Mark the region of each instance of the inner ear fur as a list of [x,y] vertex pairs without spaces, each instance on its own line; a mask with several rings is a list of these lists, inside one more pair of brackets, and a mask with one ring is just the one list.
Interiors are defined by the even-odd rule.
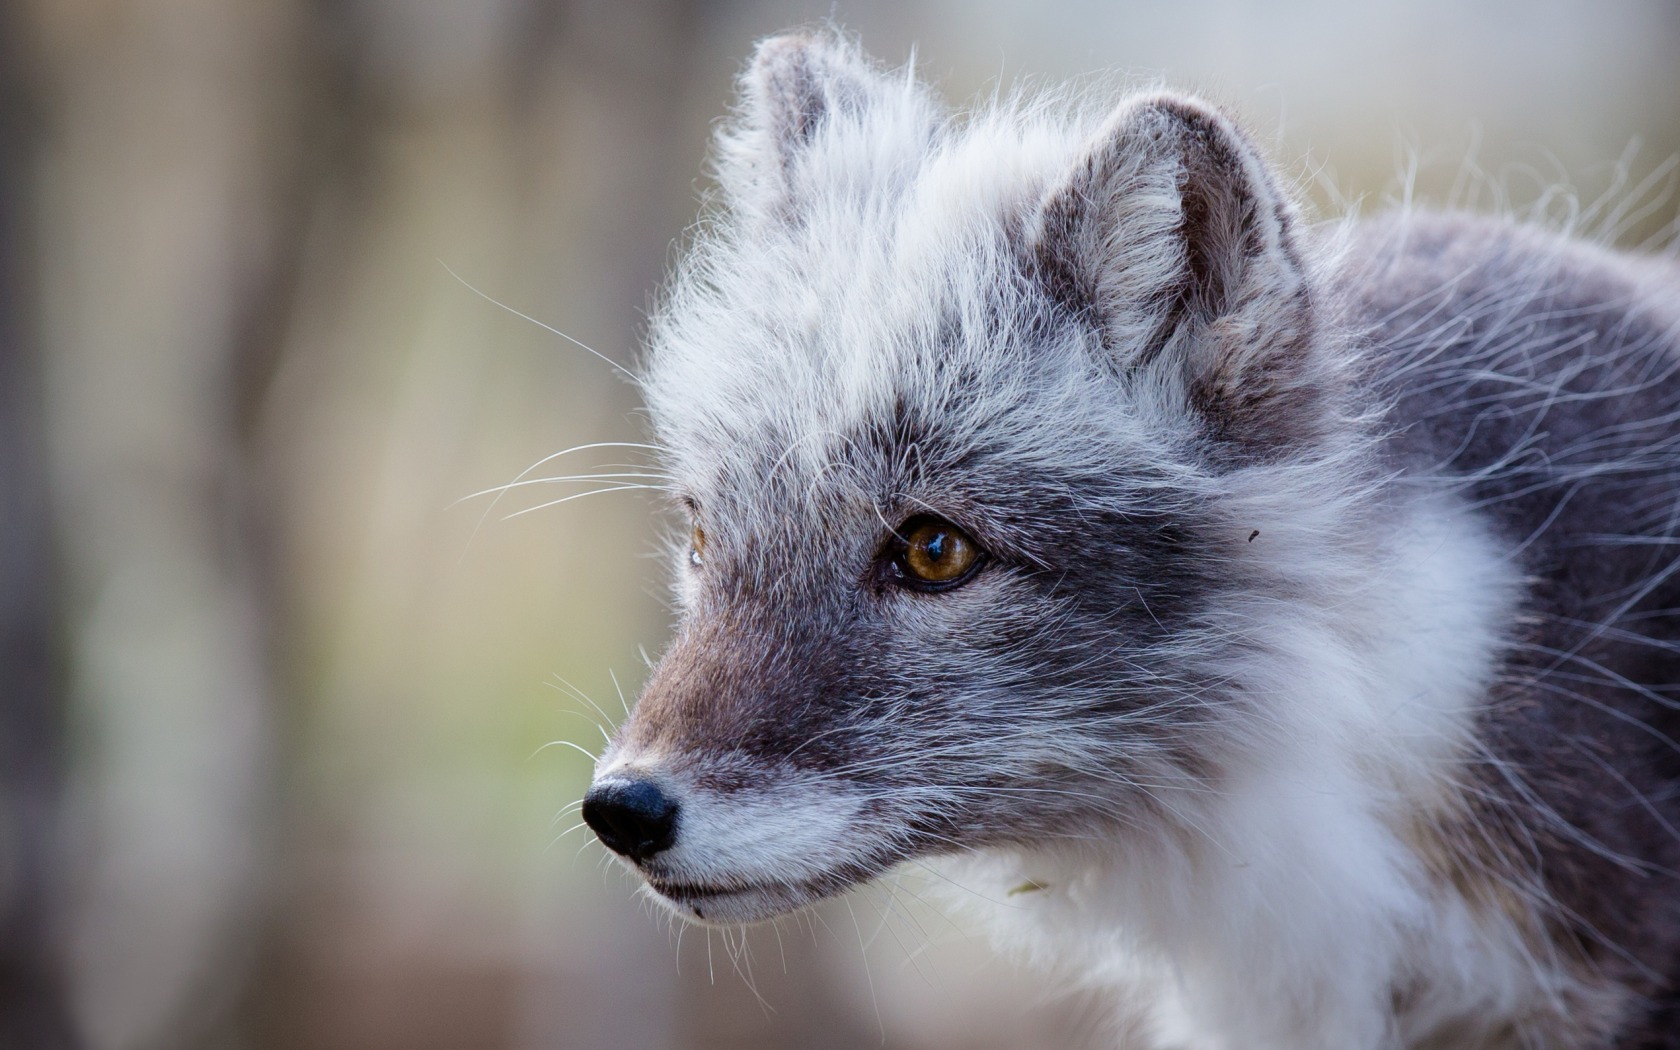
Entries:
[[1330,362],[1315,357],[1313,305],[1309,277],[1298,250],[1295,211],[1250,141],[1225,114],[1196,99],[1156,94],[1128,102],[1108,121],[1070,171],[1043,197],[1029,240],[1029,264],[1051,298],[1098,329],[1109,358],[1121,373],[1159,375],[1202,418],[1211,437],[1258,450],[1312,439],[1325,415]]

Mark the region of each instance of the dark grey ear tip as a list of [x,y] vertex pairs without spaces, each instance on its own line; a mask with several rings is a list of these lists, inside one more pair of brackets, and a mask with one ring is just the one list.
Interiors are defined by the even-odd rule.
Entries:
[[1109,126],[1152,127],[1160,138],[1171,140],[1189,138],[1207,145],[1221,144],[1248,154],[1256,153],[1254,147],[1238,120],[1221,107],[1196,95],[1163,91],[1133,98],[1116,113]]
[[[1222,183],[1254,198],[1258,206],[1276,215],[1278,224],[1286,227],[1293,218],[1295,208],[1262,151],[1235,114],[1198,96],[1171,92],[1160,92],[1135,98],[1118,112],[1112,125],[1130,128],[1134,139],[1140,129],[1159,149],[1176,154],[1191,171],[1191,178],[1210,185]],[[1288,239],[1288,230],[1280,230],[1267,240]]]
[[1137,97],[1132,104],[1135,108],[1155,111],[1178,122],[1189,124],[1217,124],[1230,127],[1233,123],[1226,112],[1219,106],[1197,95],[1170,91],[1159,91]]
[[790,97],[815,95],[820,91],[812,52],[817,43],[809,34],[795,33],[771,37],[759,43],[741,78],[741,88],[750,105],[756,101],[770,113],[785,107]]
[[813,47],[818,46],[818,38],[809,32],[791,32],[766,38],[758,42],[748,66],[749,74],[768,72],[786,67],[805,64]]
[[751,80],[775,79],[790,74],[804,76],[845,63],[849,49],[839,32],[807,29],[782,33],[759,41],[747,66],[746,79]]
[[784,168],[836,112],[859,112],[871,96],[871,82],[876,72],[855,44],[837,30],[814,29],[787,33],[762,40],[741,79],[743,106],[748,122],[765,130]]

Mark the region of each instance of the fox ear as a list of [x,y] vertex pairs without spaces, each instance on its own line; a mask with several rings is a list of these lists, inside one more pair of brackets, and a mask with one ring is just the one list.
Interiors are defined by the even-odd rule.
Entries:
[[919,98],[919,90],[885,77],[855,45],[832,31],[781,35],[762,41],[738,82],[738,101],[734,118],[720,130],[717,140],[718,180],[737,211],[788,214],[809,173],[802,171],[802,160],[824,130],[845,123],[856,125],[896,97]]
[[1194,99],[1164,95],[1134,100],[1112,117],[1068,174],[1043,198],[1029,236],[1030,265],[1051,297],[1098,328],[1106,351],[1122,372],[1157,375],[1169,388],[1169,394],[1200,414],[1211,437],[1260,449],[1310,439],[1325,416],[1323,401],[1334,368],[1313,354],[1314,316],[1310,280],[1296,245],[1294,209],[1244,134],[1224,114]]

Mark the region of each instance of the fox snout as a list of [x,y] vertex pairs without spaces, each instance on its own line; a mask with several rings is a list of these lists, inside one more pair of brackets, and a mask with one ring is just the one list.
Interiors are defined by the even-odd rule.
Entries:
[[880,845],[860,830],[868,795],[835,774],[828,746],[846,725],[831,708],[847,691],[816,669],[829,650],[783,628],[782,637],[741,626],[736,618],[720,615],[710,619],[734,626],[686,630],[658,664],[632,715],[603,756],[582,806],[582,817],[604,845],[635,870],[655,899],[685,919],[725,923],[749,922],[785,913],[872,875],[897,857],[875,856]]

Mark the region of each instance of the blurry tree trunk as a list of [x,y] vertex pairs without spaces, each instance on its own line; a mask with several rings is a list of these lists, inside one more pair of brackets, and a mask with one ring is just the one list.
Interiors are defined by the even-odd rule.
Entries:
[[254,437],[264,375],[283,324],[297,232],[285,205],[305,164],[295,106],[311,81],[298,73],[299,15],[290,0],[231,4],[202,0],[136,5],[113,0],[41,1],[30,6],[40,55],[39,278],[48,459],[60,565],[68,704],[77,731],[62,829],[67,848],[65,954],[74,1024],[88,1046],[118,1050],[238,1044],[239,1012],[268,923],[280,818],[271,545],[262,500],[271,487]]
[[52,1050],[73,1045],[54,940],[60,894],[55,835],[65,758],[61,681],[56,667],[55,594],[39,357],[34,308],[33,166],[37,153],[36,112],[15,9],[0,6],[0,830],[0,1046]]

